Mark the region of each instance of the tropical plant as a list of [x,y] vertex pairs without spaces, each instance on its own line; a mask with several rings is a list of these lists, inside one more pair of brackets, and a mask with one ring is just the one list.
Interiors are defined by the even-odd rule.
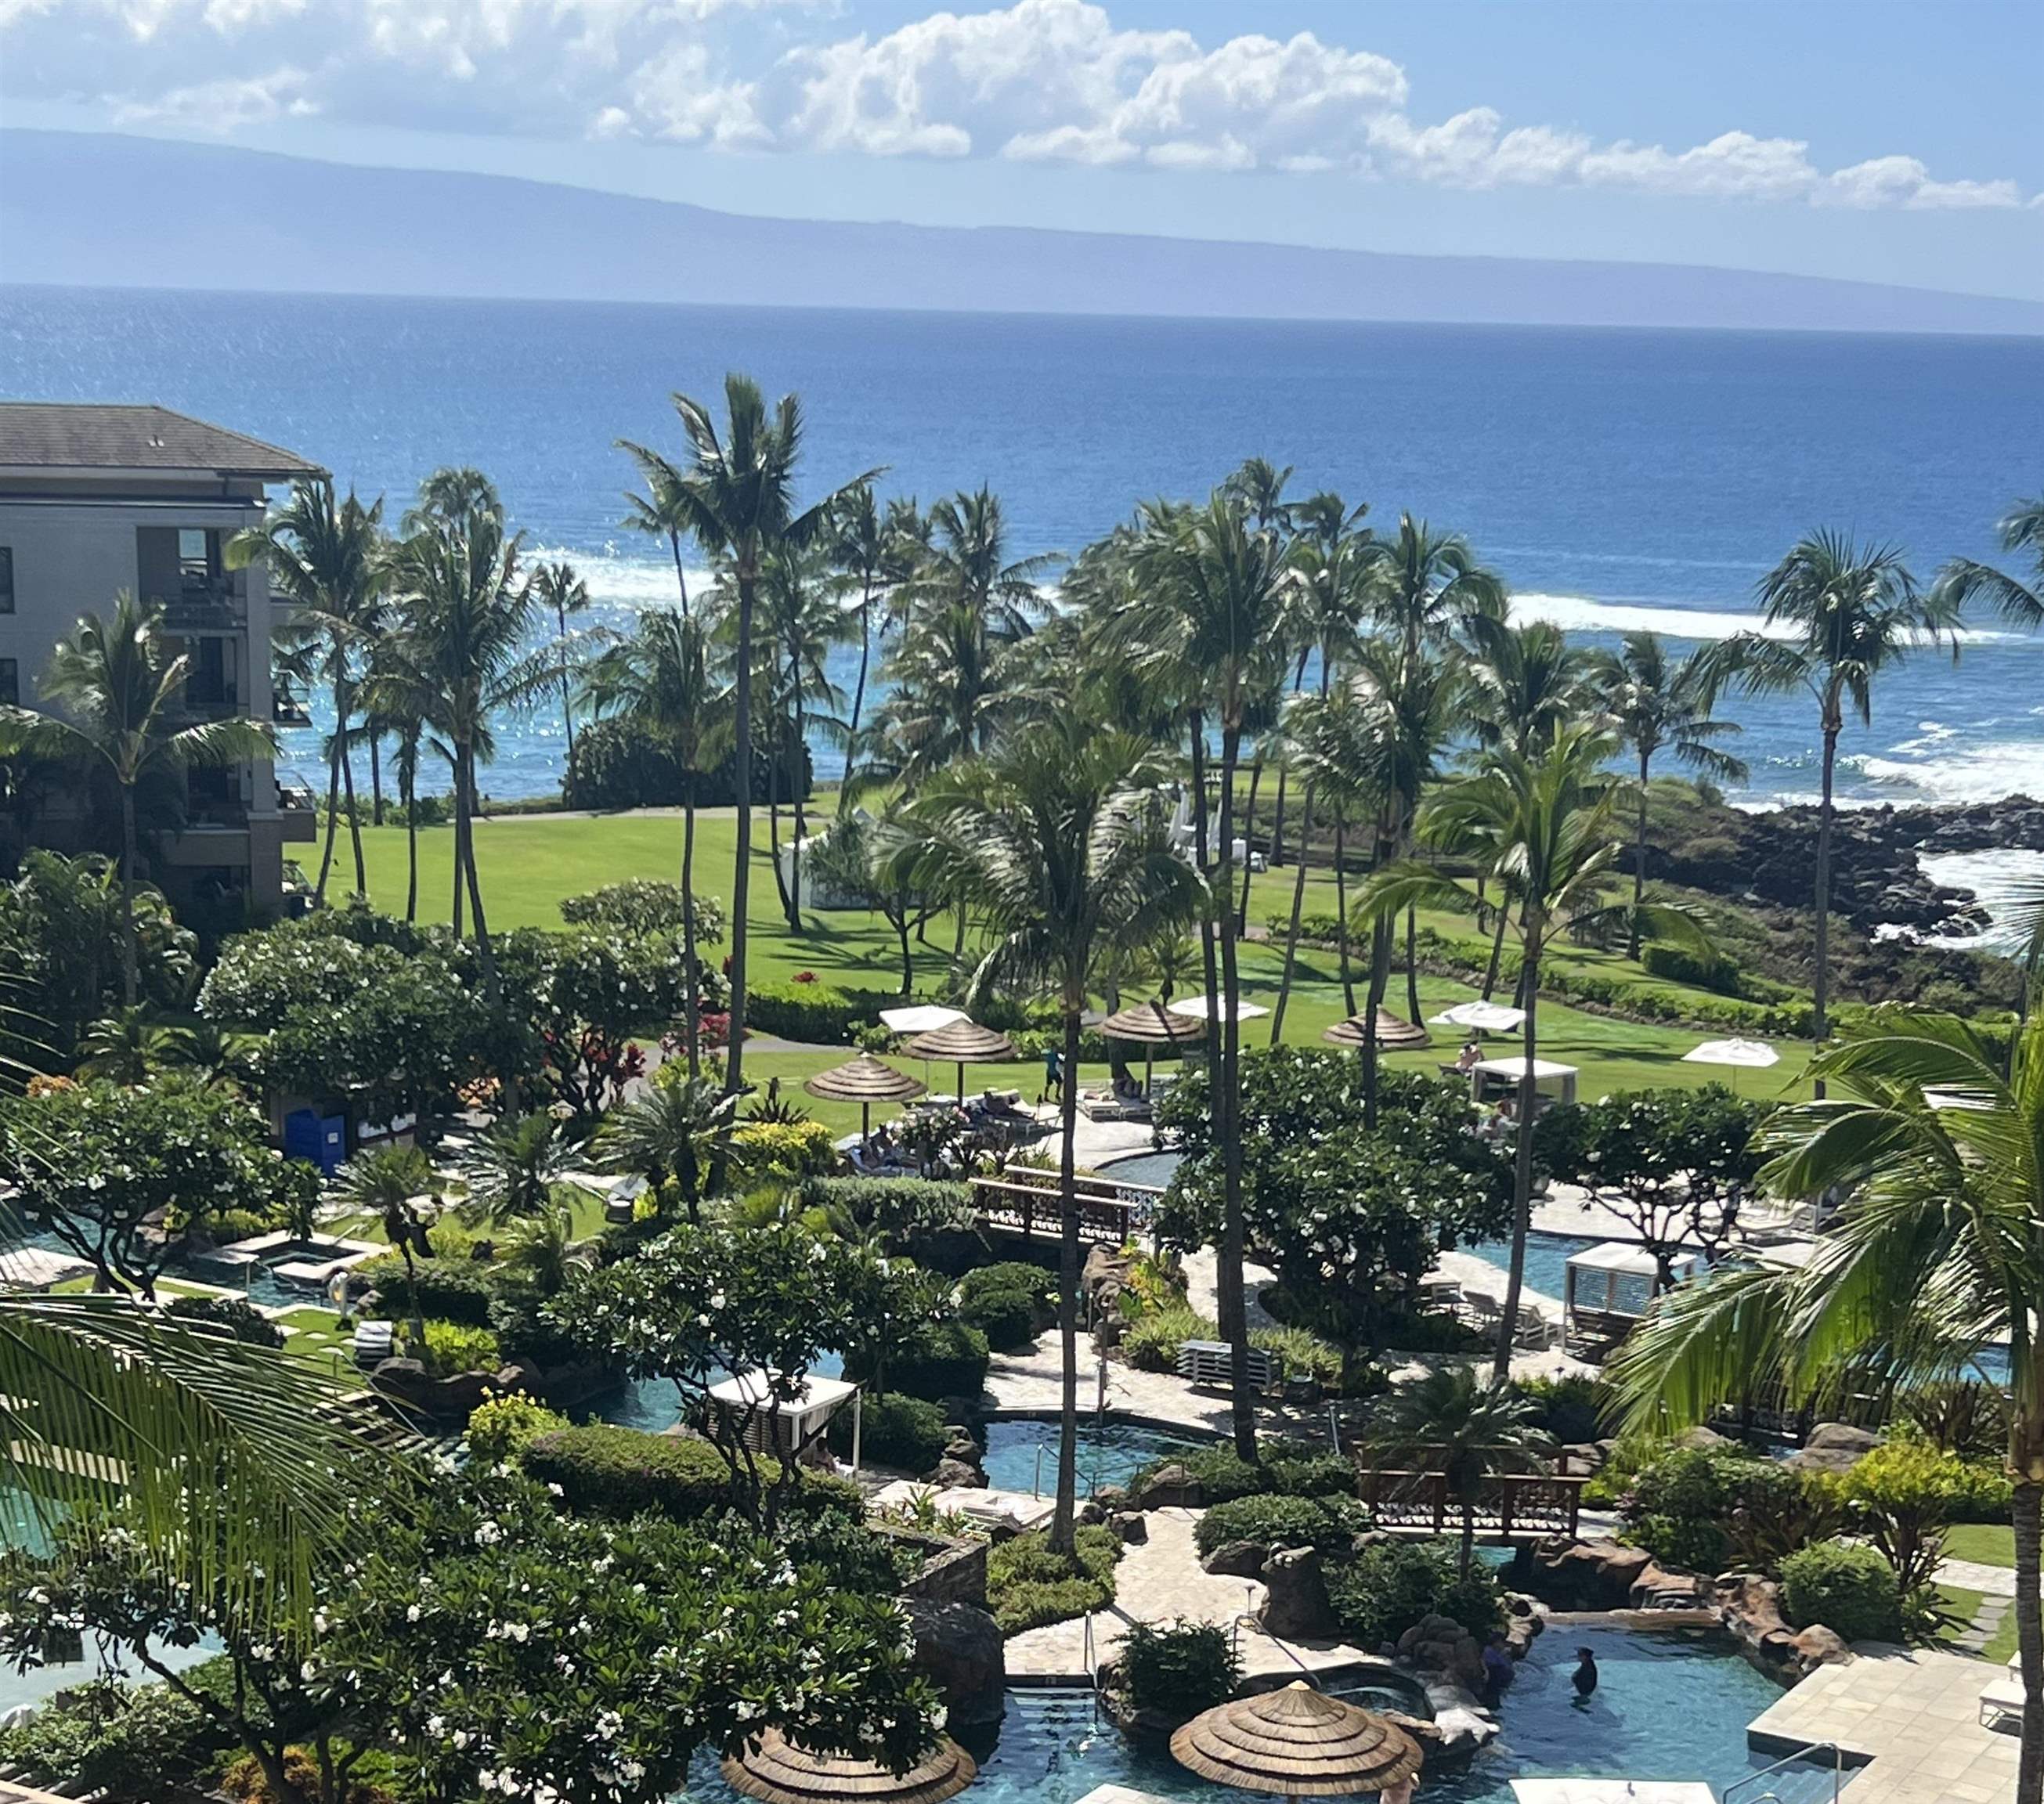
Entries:
[[1481,1384],[1471,1367],[1443,1368],[1394,1389],[1377,1404],[1364,1432],[1363,1445],[1377,1463],[1405,1463],[1417,1469],[1440,1473],[1462,1514],[1458,1561],[1461,1576],[1467,1577],[1473,1557],[1475,1510],[1485,1481],[1500,1474],[1539,1469],[1553,1444],[1534,1422],[1535,1406],[1505,1384]]
[[986,758],[963,766],[927,789],[912,808],[924,866],[943,868],[950,892],[984,918],[991,943],[969,987],[976,997],[997,982],[1055,996],[1060,1011],[1066,1072],[1062,1117],[1059,1322],[1063,1366],[1058,1495],[1051,1545],[1062,1553],[1072,1548],[1077,1460],[1077,1312],[1080,1258],[1074,1154],[1082,1019],[1094,984],[1114,961],[1190,915],[1194,878],[1170,847],[1161,796],[1166,766],[1147,743],[1067,712],[1015,733]]
[[1989,565],[1964,558],[1951,559],[1941,569],[1936,582],[1941,605],[1955,615],[1976,601],[1984,601],[2011,624],[2032,630],[2044,625],[2044,496],[2018,501],[1999,524],[1996,532],[2002,550],[2011,554],[2028,552],[2035,572],[2027,579],[2011,575]]
[[736,826],[732,901],[731,1001],[725,1083],[732,1095],[740,1092],[745,1017],[752,793],[754,615],[765,558],[783,547],[801,548],[821,533],[842,488],[802,510],[794,500],[793,483],[803,437],[800,401],[792,394],[782,397],[770,417],[761,390],[749,378],[732,372],[724,383],[728,430],[720,436],[713,413],[700,402],[678,394],[672,397],[690,446],[686,463],[677,466],[646,447],[626,443],[657,501],[673,520],[727,566],[736,600],[732,722]]
[[1731,1269],[1666,1296],[1610,1369],[1635,1428],[1657,1432],[1699,1422],[1719,1403],[1775,1384],[1796,1402],[1828,1395],[1844,1382],[1885,1373],[1904,1389],[1942,1382],[1977,1363],[2005,1335],[2010,1377],[2007,1460],[2012,1488],[2017,1635],[2027,1703],[2017,1794],[2020,1804],[2044,1798],[2044,1614],[2039,1608],[2040,1532],[2044,1519],[2044,1353],[2035,1326],[2044,1311],[2044,1265],[2034,1227],[2044,1211],[2044,1020],[2030,1019],[2006,1054],[1974,1026],[1946,1015],[1883,1012],[1822,1054],[1815,1069],[1844,1094],[1782,1109],[1769,1120],[1764,1142],[1774,1155],[1761,1178],[1780,1195],[1812,1195],[1836,1186],[1850,1198],[1805,1268]]
[[538,1217],[550,1207],[554,1187],[565,1181],[573,1154],[551,1114],[539,1112],[500,1119],[478,1135],[457,1161],[456,1171],[467,1186],[467,1196],[461,1211],[464,1219],[499,1224]]
[[[1617,652],[1600,651],[1591,654],[1590,674],[1605,711],[1638,758],[1633,896],[1635,909],[1643,901],[1647,852],[1647,807],[1652,760],[1662,750],[1717,781],[1743,782],[1748,773],[1745,764],[1715,743],[1742,731],[1737,724],[1717,719],[1713,713],[1717,677],[1712,651],[1700,647],[1678,662],[1671,662],[1659,634],[1642,631],[1626,634]],[[1636,915],[1628,933],[1627,957],[1639,957],[1639,931]]]
[[418,1147],[392,1146],[358,1153],[334,1174],[332,1187],[335,1199],[352,1211],[375,1217],[387,1242],[402,1255],[406,1274],[407,1291],[413,1305],[413,1339],[423,1345],[426,1337],[414,1257],[431,1254],[426,1232],[440,1212],[436,1199],[430,1200],[438,1183],[428,1158]]
[[166,658],[161,641],[162,610],[144,606],[125,591],[117,595],[111,620],[87,612],[68,639],[59,642],[39,686],[42,698],[64,712],[48,715],[15,706],[0,707],[0,754],[81,764],[109,774],[118,789],[121,816],[123,999],[131,1008],[140,1000],[139,944],[136,909],[136,865],[139,854],[136,794],[145,779],[194,766],[220,766],[271,758],[275,747],[269,727],[247,719],[228,718],[177,725],[190,660],[186,654]]
[[276,633],[282,655],[312,680],[326,682],[332,694],[336,728],[330,739],[326,835],[314,893],[325,900],[341,808],[345,806],[355,864],[355,893],[367,893],[366,873],[348,748],[359,675],[382,622],[386,564],[382,499],[364,506],[352,489],[340,500],[330,477],[296,478],[288,499],[260,524],[232,536],[222,551],[229,569],[243,568],[260,558],[266,565],[271,589],[289,605]]
[[561,653],[559,678],[567,757],[571,761],[574,756],[574,724],[570,668],[573,658],[567,621],[588,610],[591,600],[586,582],[566,559],[537,565],[529,579],[533,599],[543,613],[553,614]]
[[690,1224],[699,1222],[705,1175],[720,1159],[728,1163],[740,1153],[732,1141],[740,1098],[726,1093],[717,1080],[694,1073],[674,1078],[660,1075],[632,1100],[608,1115],[599,1135],[596,1150],[605,1169],[638,1176],[647,1182],[657,1204],[663,1185],[672,1183]]
[[[1416,826],[1421,843],[1468,858],[1508,877],[1513,912],[1508,919],[1521,946],[1523,1063],[1517,1094],[1512,1250],[1493,1375],[1499,1383],[1507,1376],[1516,1332],[1532,1188],[1539,976],[1542,957],[1553,932],[1585,931],[1624,915],[1607,900],[1619,850],[1615,812],[1622,792],[1604,768],[1616,747],[1615,739],[1597,724],[1563,726],[1535,757],[1500,748],[1488,752],[1476,773],[1450,783],[1422,806]],[[1470,910],[1478,905],[1468,890],[1430,866],[1404,865],[1387,868],[1370,878],[1360,906],[1377,920],[1419,905]],[[1644,911],[1654,928],[1670,938],[1707,945],[1689,912],[1668,906],[1648,904]]]
[[98,1078],[132,1087],[139,1087],[160,1073],[184,1065],[190,1042],[186,1030],[158,1019],[146,1005],[136,1004],[92,1023],[78,1042],[77,1076],[89,1079]]
[[1829,1034],[1831,866],[1836,754],[1848,704],[1864,724],[1870,722],[1873,683],[1881,671],[1903,658],[1919,637],[1937,643],[1958,622],[1962,596],[1955,585],[1920,592],[1898,548],[1860,545],[1844,535],[1822,530],[1800,540],[1759,584],[1758,595],[1766,628],[1788,630],[1787,638],[1746,631],[1719,643],[1709,669],[1758,693],[1808,693],[1817,704],[1822,745],[1819,830],[1815,866],[1815,966],[1812,1040],[1820,1046]]

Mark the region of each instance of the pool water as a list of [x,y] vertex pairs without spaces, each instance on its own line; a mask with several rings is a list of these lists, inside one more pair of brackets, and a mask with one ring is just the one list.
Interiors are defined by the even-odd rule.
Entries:
[[[1155,1429],[1112,1422],[1102,1423],[1081,1419],[1077,1461],[1078,1494],[1083,1498],[1108,1485],[1124,1485],[1135,1472],[1158,1457],[1200,1444],[1194,1438]],[[986,1429],[985,1469],[992,1488],[1032,1493],[1037,1484],[1039,1468],[1037,1450],[1041,1449],[1040,1482],[1044,1495],[1055,1491],[1059,1432],[1057,1422],[1010,1420],[989,1422]]]
[[[605,1422],[653,1433],[663,1432],[683,1420],[683,1393],[670,1380],[648,1378],[629,1380],[607,1395],[595,1413]],[[832,1351],[820,1353],[810,1363],[809,1372],[818,1377],[841,1378],[844,1367],[842,1356]]]
[[[1567,1260],[1572,1256],[1604,1242],[1600,1238],[1533,1231],[1527,1234],[1523,1271],[1524,1287],[1558,1303],[1565,1299]],[[1498,1292],[1500,1302],[1509,1268],[1511,1249],[1508,1241],[1470,1245],[1465,1250],[1495,1268],[1500,1275]],[[1640,1280],[1642,1302],[1646,1280]]]
[[1162,1151],[1112,1161],[1097,1168],[1102,1176],[1118,1181],[1162,1188],[1167,1186],[1183,1159],[1182,1153],[1174,1151]]
[[[1746,1725],[1780,1695],[1777,1687],[1737,1657],[1720,1638],[1670,1633],[1633,1635],[1614,1629],[1555,1628],[1541,1637],[1500,1709],[1502,1733],[1461,1778],[1424,1783],[1421,1804],[1511,1804],[1512,1777],[1575,1776],[1703,1782],[1723,1788],[1770,1764],[1746,1748]],[[1117,1783],[1182,1804],[1218,1804],[1259,1796],[1206,1783],[1180,1769],[1161,1748],[1132,1746],[1096,1709],[1090,1693],[1055,1691],[1014,1692],[992,1746],[968,1742],[982,1763],[980,1778],[967,1795],[978,1804],[1072,1804],[1096,1787]],[[1793,1769],[1769,1781],[1782,1804],[1814,1804],[1832,1795],[1828,1771]],[[708,1758],[700,1758],[685,1797],[690,1804],[732,1804],[734,1796]],[[1585,1705],[1576,1702],[1568,1681],[1579,1645],[1593,1649],[1603,1674],[1598,1692]]]

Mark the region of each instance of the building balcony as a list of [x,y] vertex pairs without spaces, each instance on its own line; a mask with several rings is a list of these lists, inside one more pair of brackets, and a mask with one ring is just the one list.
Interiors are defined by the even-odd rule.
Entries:
[[275,725],[298,727],[307,727],[312,724],[306,706],[287,689],[280,686],[273,690],[271,719]]
[[282,826],[282,839],[286,843],[310,844],[317,838],[317,800],[309,786],[280,782],[276,783],[278,816]]

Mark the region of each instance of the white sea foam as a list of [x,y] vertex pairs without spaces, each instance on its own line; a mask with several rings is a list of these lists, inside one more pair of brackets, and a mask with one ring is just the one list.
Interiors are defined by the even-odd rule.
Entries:
[[[1796,628],[1785,624],[1769,624],[1759,613],[1750,611],[1660,606],[1635,603],[1602,601],[1585,597],[1539,593],[1515,593],[1511,598],[1511,611],[1516,620],[1545,620],[1571,631],[1622,633],[1649,630],[1673,638],[1717,641],[1741,632],[1754,632],[1767,638],[1785,640],[1796,636]],[[1957,635],[1966,644],[2029,642],[2033,635],[2003,630],[1967,628]]]
[[1925,874],[1935,884],[1973,891],[1990,917],[1990,927],[1981,935],[1939,935],[1924,942],[1934,946],[1953,946],[2006,953],[2018,950],[2023,936],[2006,923],[2006,912],[2013,903],[2034,900],[2040,880],[2044,880],[2044,853],[2019,850],[1993,850],[1977,852],[1925,854],[1919,860]]

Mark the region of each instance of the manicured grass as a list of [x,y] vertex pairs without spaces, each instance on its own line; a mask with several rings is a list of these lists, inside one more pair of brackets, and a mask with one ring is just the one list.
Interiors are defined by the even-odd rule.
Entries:
[[[491,926],[559,926],[561,899],[634,877],[676,880],[682,823],[678,813],[644,812],[602,816],[513,816],[478,823],[478,862]],[[893,990],[899,983],[898,949],[892,932],[878,917],[858,912],[805,913],[800,933],[790,933],[779,911],[762,816],[756,816],[751,903],[751,973],[758,982],[782,981],[804,970],[848,987]],[[1682,1054],[1706,1035],[1689,1029],[1625,1022],[1544,1001],[1540,1009],[1541,1055],[1581,1068],[1581,1093],[1589,1097],[1639,1087],[1696,1087],[1734,1074],[1682,1062]],[[1347,1013],[1335,954],[1302,951],[1283,1036],[1288,1044],[1319,1045],[1322,1031]],[[405,835],[401,828],[364,829],[364,854],[371,899],[385,909],[402,911],[405,888]],[[736,827],[730,810],[705,811],[697,821],[697,889],[728,902]],[[449,916],[452,831],[443,827],[420,832],[421,919],[444,922]],[[1735,1074],[1742,1094],[1769,1099],[1804,1095],[1806,1048],[1783,1041],[1781,1063],[1769,1071]],[[1247,999],[1273,1005],[1283,975],[1281,945],[1251,942],[1241,947],[1241,982]],[[948,976],[952,931],[940,919],[913,949],[917,987],[940,989]],[[1289,908],[1293,873],[1281,869],[1253,879],[1248,918],[1252,927]],[[811,1056],[747,1052],[747,1073],[793,1086],[821,1067]],[[1040,1065],[983,1068],[968,1073],[968,1084],[1023,1089],[1032,1100],[1041,1085]],[[1657,983],[1616,954],[1566,946],[1555,961]],[[1449,980],[1422,977],[1422,1013],[1433,1014],[1474,992]],[[1314,870],[1308,876],[1305,912],[1333,913],[1335,889],[1331,874]],[[1433,1048],[1397,1056],[1392,1062],[1421,1069],[1454,1056],[1450,1034]],[[816,1105],[816,1114],[842,1130],[857,1126],[857,1111]],[[1243,1043],[1252,1049],[1268,1043],[1268,1021],[1247,1023]],[[344,835],[336,853],[337,896],[352,871]],[[1425,917],[1428,924],[1466,935],[1470,924],[1447,915]],[[1389,1005],[1403,1012],[1403,977],[1394,978]],[[317,848],[304,848],[303,864],[316,870]],[[936,1087],[949,1088],[949,1074],[932,1072]],[[813,817],[828,819],[828,797]]]
[[2004,1524],[1968,1524],[1954,1526],[1946,1533],[1944,1551],[1946,1556],[2011,1569],[2015,1566],[2012,1525]]
[[363,1379],[352,1359],[352,1323],[344,1329],[341,1318],[332,1311],[312,1306],[287,1311],[274,1319],[290,1330],[283,1349],[288,1355],[313,1365],[324,1375],[336,1378],[347,1388],[359,1388]]

